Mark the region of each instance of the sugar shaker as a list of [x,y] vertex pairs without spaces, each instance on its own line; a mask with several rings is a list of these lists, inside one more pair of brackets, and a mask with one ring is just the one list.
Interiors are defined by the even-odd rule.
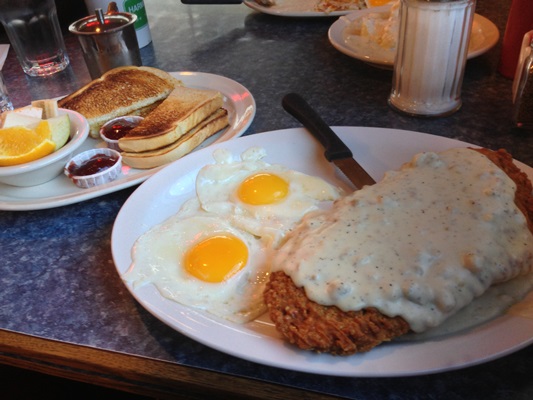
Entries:
[[396,58],[394,65],[392,90],[388,101],[392,108],[403,113],[416,116],[445,116],[453,113],[461,107],[461,90],[475,8],[475,0],[401,0],[400,9],[400,27]]

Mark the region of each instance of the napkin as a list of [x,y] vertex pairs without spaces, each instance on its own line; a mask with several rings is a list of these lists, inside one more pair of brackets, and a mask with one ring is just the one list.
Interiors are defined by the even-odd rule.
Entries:
[[0,70],[2,70],[3,66],[7,56],[9,49],[9,44],[0,44]]

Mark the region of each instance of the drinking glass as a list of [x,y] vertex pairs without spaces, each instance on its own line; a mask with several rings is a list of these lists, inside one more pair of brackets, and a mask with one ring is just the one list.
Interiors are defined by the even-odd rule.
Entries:
[[13,106],[8,96],[8,93],[2,73],[0,71],[0,114],[4,112],[4,111],[8,111],[13,110]]
[[30,76],[46,76],[63,70],[68,66],[69,61],[57,16],[57,12],[54,0],[0,0],[0,21],[5,29],[11,44],[25,73]]

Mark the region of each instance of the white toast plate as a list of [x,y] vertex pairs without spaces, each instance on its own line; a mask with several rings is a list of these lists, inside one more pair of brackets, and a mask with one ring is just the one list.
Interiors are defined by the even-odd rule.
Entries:
[[[63,174],[48,182],[37,186],[27,187],[17,187],[4,184],[0,184],[0,210],[11,210],[15,211],[45,209],[68,205],[97,197],[139,184],[161,169],[162,167],[150,169],[136,169],[123,165],[121,177],[107,184],[87,189],[78,188]],[[197,149],[203,148],[212,144],[235,139],[243,134],[250,125],[255,116],[256,108],[255,100],[250,92],[238,82],[222,76],[207,73],[195,72],[171,72],[171,74],[179,79],[187,86],[197,88],[218,90],[223,94],[224,106],[228,110],[229,127],[213,136],[200,145]],[[88,138],[75,154],[96,147],[105,147],[104,141]]]
[[[505,314],[473,328],[427,340],[405,340],[383,344],[366,353],[345,357],[302,351],[284,342],[266,315],[244,325],[232,323],[182,305],[163,297],[152,284],[135,289],[126,283],[127,288],[142,306],[159,319],[181,333],[219,351],[257,363],[298,371],[337,376],[366,377],[385,377],[418,375],[462,368],[493,360],[525,347],[533,342],[533,293],[519,302],[519,306],[529,310],[529,317],[526,312]],[[164,168],[140,186],[128,199],[117,216],[112,233],[112,255],[119,275],[125,273],[131,265],[131,250],[137,238],[178,211],[182,203],[195,195],[195,178],[200,167],[213,162],[212,153],[215,148],[226,148],[236,155],[253,146],[263,146],[267,152],[266,162],[280,164],[305,173],[321,177],[348,190],[348,184],[325,159],[321,145],[304,129],[298,128],[251,135],[203,149]],[[355,157],[374,179],[380,180],[385,171],[398,168],[415,154],[424,151],[440,151],[454,147],[468,147],[468,143],[441,137],[414,132],[390,129],[354,127],[334,127],[334,129],[353,152]],[[523,164],[518,164],[533,180],[533,169]]]

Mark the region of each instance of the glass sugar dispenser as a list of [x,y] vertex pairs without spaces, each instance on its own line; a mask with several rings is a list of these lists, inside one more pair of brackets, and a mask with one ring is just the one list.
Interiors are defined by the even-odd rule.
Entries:
[[392,90],[389,99],[389,105],[395,110],[414,116],[436,117],[449,115],[457,111],[462,105],[461,90],[475,8],[476,0],[401,0],[400,9],[400,26],[396,58],[394,66]]

